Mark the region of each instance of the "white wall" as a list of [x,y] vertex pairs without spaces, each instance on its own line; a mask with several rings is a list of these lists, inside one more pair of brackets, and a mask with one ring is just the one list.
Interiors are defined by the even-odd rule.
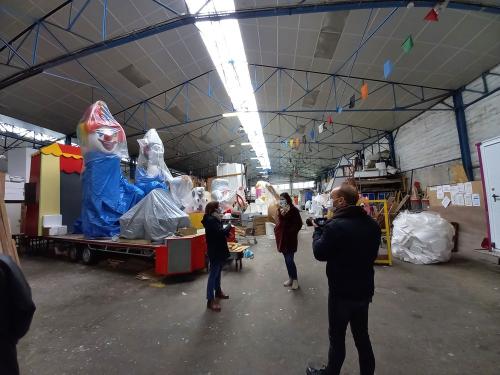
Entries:
[[[426,112],[402,126],[399,130],[395,138],[395,152],[399,167],[402,171],[406,171],[436,163],[441,163],[456,158],[460,158],[460,151],[455,119],[453,111],[440,111],[436,112]],[[440,104],[432,108],[446,108],[446,106]]]
[[26,182],[28,182],[29,178],[31,163],[31,155],[37,151],[37,150],[29,148],[17,148],[9,150],[7,154],[8,160],[8,174],[12,176],[19,176],[25,179]]
[[[395,137],[395,150],[400,169],[409,173],[414,170],[413,180],[419,180],[424,186],[449,183],[451,178],[451,167],[455,165],[461,165],[461,156],[454,111],[441,111],[439,112],[426,112],[402,126]],[[465,109],[470,146],[471,157],[474,169],[474,179],[480,179],[478,158],[475,144],[496,136],[500,136],[500,92],[496,92]],[[463,95],[464,103],[467,104],[480,97],[481,93],[465,91]],[[488,76],[487,81],[490,90],[500,86],[500,76]],[[482,78],[480,78],[468,84],[467,88],[479,91],[483,90]],[[500,72],[500,66],[496,66],[491,72]],[[433,108],[446,108],[442,103]],[[446,102],[452,105],[452,99],[448,98]]]
[[[472,162],[474,170],[474,179],[480,179],[479,162],[476,146],[476,144],[495,137],[500,136],[500,90],[465,109],[466,120],[468,127],[469,142]],[[500,86],[500,76],[487,76],[487,85],[492,88]],[[482,79],[477,79],[466,87],[478,90],[483,90]],[[479,94],[467,92],[464,95],[464,100],[466,103],[475,99]],[[490,71],[500,74],[500,66]]]

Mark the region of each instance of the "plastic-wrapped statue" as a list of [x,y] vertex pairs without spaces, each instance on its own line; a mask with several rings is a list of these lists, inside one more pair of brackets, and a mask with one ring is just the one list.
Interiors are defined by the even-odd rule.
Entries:
[[191,192],[193,188],[193,183],[190,177],[186,175],[182,175],[173,178],[169,183],[169,187],[173,197],[176,203],[181,210],[184,210],[190,206],[192,202],[191,197]]
[[86,110],[77,127],[77,133],[84,160],[84,169],[82,175],[82,193],[81,230],[85,237],[89,238],[104,237],[111,237],[120,233],[119,217],[145,196],[142,190],[128,182],[122,175],[120,167],[120,159],[128,156],[125,132],[121,126],[112,116],[106,104],[102,101],[97,101]]
[[219,202],[223,209],[227,209],[231,208],[234,203],[236,199],[236,191],[232,190],[229,186],[229,181],[221,178],[213,179],[211,186],[211,190],[212,200]]
[[140,188],[147,194],[152,190],[158,188],[167,189],[167,182],[174,180],[169,170],[164,161],[164,148],[163,143],[155,129],[149,129],[143,138],[138,140],[140,150],[136,172],[136,185]]
[[190,212],[203,212],[208,202],[208,200],[205,196],[205,188],[203,187],[196,187],[192,189],[191,196],[191,202],[190,206],[187,207],[187,211]]

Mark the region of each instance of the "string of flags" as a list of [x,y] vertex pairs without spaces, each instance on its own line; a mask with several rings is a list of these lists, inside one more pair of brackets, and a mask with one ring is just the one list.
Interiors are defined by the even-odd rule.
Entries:
[[[424,20],[428,22],[439,22],[439,14],[443,9],[447,7],[450,0],[438,0],[425,16]],[[410,33],[401,45],[401,48],[405,54],[409,54],[415,45],[412,35]],[[389,58],[384,62],[383,69],[384,78],[388,80],[394,69],[394,64]],[[301,138],[290,138],[292,139],[281,141],[282,144],[293,149],[297,149],[301,143]],[[361,100],[367,99],[369,94],[368,85],[364,80],[359,91]],[[321,122],[318,127],[318,135],[324,132],[326,124],[331,125],[333,124],[333,119],[332,115],[329,115],[325,122]],[[351,109],[356,106],[356,96],[354,93],[349,99],[349,108]],[[313,143],[316,140],[317,135],[315,131],[315,127],[313,127],[309,133],[309,137]],[[415,5],[413,1],[409,1],[406,8],[413,8]],[[342,113],[343,108],[340,104],[336,109],[336,113]],[[307,144],[307,139],[305,134],[302,138],[302,143]]]

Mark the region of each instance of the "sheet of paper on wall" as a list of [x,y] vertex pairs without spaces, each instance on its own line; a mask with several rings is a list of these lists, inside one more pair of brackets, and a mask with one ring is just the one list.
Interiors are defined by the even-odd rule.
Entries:
[[459,183],[457,184],[458,188],[458,191],[461,193],[465,193],[465,184],[463,183]]
[[437,186],[432,186],[431,188],[430,186],[430,191],[437,191]]
[[451,200],[451,204],[453,205],[457,205],[456,200],[456,195],[457,197],[458,193],[456,193],[452,191],[450,192]]
[[465,206],[472,206],[472,194],[464,194],[464,202]]
[[464,184],[465,188],[465,193],[470,194],[474,193],[473,192],[472,188],[472,184],[471,182],[467,182]]
[[443,185],[443,191],[444,193],[449,192],[451,192],[451,186],[449,185]]
[[455,202],[454,204],[458,206],[463,206],[465,205],[464,200],[464,194],[460,193],[459,193],[455,195]]
[[444,197],[443,187],[442,186],[438,186],[436,187],[437,189],[436,191],[437,199],[443,199]]
[[450,193],[453,194],[457,194],[459,192],[459,188],[458,185],[451,185],[450,188]]
[[480,195],[478,194],[472,194],[472,198],[473,206],[475,207],[479,207],[480,205]]
[[447,208],[451,202],[450,198],[447,196],[445,196],[445,197],[442,201],[441,203],[444,208]]

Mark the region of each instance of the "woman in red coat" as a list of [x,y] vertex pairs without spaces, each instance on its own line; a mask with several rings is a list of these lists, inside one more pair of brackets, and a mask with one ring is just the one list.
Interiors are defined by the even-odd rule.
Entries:
[[274,229],[278,251],[283,254],[289,277],[289,278],[284,284],[285,287],[291,287],[291,289],[295,290],[299,288],[296,266],[294,260],[294,255],[297,250],[298,244],[298,234],[303,224],[299,211],[294,205],[288,193],[282,193],[280,196],[277,225]]

